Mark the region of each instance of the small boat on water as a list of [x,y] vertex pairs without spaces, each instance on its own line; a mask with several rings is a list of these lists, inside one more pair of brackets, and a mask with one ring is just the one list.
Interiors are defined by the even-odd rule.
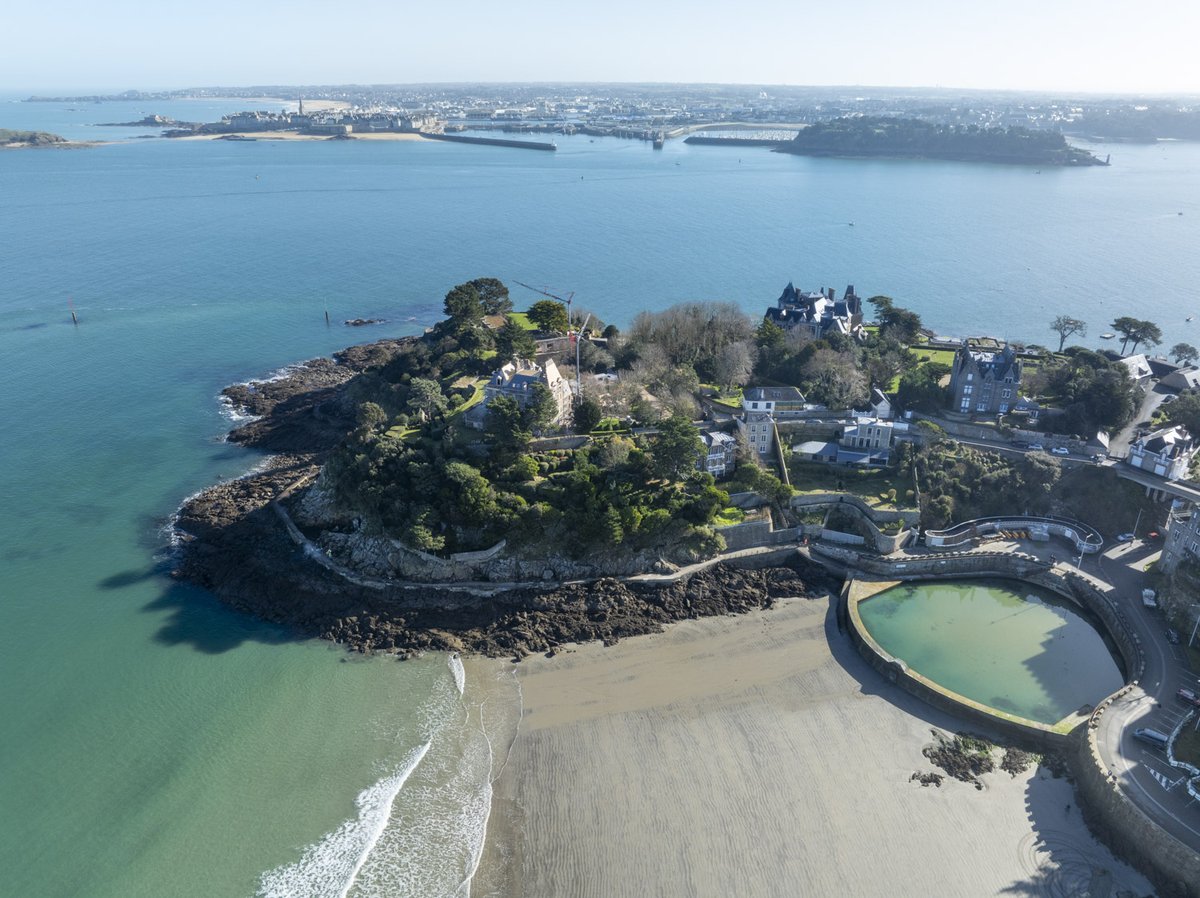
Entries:
[[1115,334],[1111,333],[1105,333],[1100,335],[1100,338],[1106,340],[1114,338]]
[[1185,319],[1186,322],[1190,322],[1193,320],[1194,316],[1187,316]]

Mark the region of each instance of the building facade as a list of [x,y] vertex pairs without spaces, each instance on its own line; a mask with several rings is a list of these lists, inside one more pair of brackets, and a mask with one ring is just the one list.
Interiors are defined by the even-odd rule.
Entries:
[[556,426],[564,426],[570,423],[572,416],[572,393],[569,382],[563,377],[552,359],[548,359],[541,365],[531,360],[516,358],[493,373],[485,387],[485,405],[490,405],[498,396],[510,396],[523,408],[536,396],[535,386],[540,384],[546,388],[554,399],[557,410],[553,422]]
[[739,429],[746,435],[751,446],[759,456],[765,456],[773,450],[776,430],[775,421],[780,418],[797,417],[808,409],[804,396],[796,387],[757,387],[746,389],[743,393],[742,407],[743,413],[738,422]]
[[1001,350],[979,348],[964,340],[956,353],[952,369],[950,387],[952,396],[951,409],[960,413],[994,415],[1008,413],[1018,403],[1022,371],[1022,364],[1009,344]]
[[1176,426],[1157,430],[1142,436],[1130,445],[1126,462],[1132,466],[1170,480],[1186,479],[1192,461],[1198,451],[1195,442],[1184,428]]
[[1185,560],[1190,560],[1195,563],[1200,563],[1200,512],[1193,506],[1187,506],[1185,510],[1172,512],[1161,558],[1161,569],[1169,574],[1174,572],[1178,565]]
[[842,300],[837,300],[833,288],[812,292],[799,292],[790,281],[774,306],[767,309],[765,317],[786,330],[801,330],[816,339],[831,333],[840,333],[850,337],[860,333],[863,319],[861,298],[856,295],[852,285],[848,286]]
[[705,448],[705,453],[698,461],[697,465],[700,470],[710,474],[716,478],[722,478],[730,475],[734,472],[736,464],[736,442],[730,434],[719,431],[702,431],[700,436]]

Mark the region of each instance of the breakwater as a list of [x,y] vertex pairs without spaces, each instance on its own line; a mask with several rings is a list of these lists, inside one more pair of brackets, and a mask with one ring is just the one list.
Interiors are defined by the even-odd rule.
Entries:
[[729,137],[729,138],[692,135],[683,140],[686,144],[727,146],[732,147],[778,147],[787,141],[767,138],[749,138]]
[[478,137],[455,134],[439,134],[422,132],[422,136],[429,139],[472,144],[547,151],[557,151],[557,144],[538,141],[530,141],[502,138]]

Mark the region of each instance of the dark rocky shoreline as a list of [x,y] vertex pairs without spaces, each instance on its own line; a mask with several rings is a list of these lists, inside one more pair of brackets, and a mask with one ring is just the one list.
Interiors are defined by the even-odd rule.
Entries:
[[720,563],[676,581],[620,581],[615,579],[504,590],[488,595],[432,586],[375,589],[350,582],[311,560],[289,537],[271,503],[293,483],[314,471],[354,425],[352,402],[347,401],[347,384],[399,344],[387,339],[295,366],[276,379],[227,387],[222,394],[239,410],[259,418],[230,432],[230,441],[273,453],[263,469],[240,479],[218,484],[187,501],[177,514],[183,552],[174,575],[208,588],[230,607],[289,627],[301,635],[329,639],[360,651],[408,652],[426,650],[448,650],[518,658],[532,652],[551,652],[564,643],[600,640],[611,644],[624,637],[656,632],[672,621],[767,608],[782,597],[823,596],[841,584],[826,569],[797,556],[789,566],[747,570]]

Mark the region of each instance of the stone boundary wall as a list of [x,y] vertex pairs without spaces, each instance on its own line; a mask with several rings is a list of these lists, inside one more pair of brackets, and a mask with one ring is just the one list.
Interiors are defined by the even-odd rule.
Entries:
[[481,562],[490,560],[498,555],[506,547],[507,541],[503,539],[488,549],[469,552],[454,553],[450,555],[451,562],[464,563]]
[[853,505],[862,513],[878,523],[892,523],[902,519],[909,521],[917,520],[920,513],[918,508],[887,510],[874,508],[857,496],[845,493],[831,492],[833,493],[817,493],[797,495],[791,498],[790,504],[793,509],[824,505]]
[[[1065,446],[1075,453],[1085,453],[1087,442],[1060,434],[1012,427],[1007,429],[1007,435],[996,429],[917,412],[913,414],[914,420],[924,420],[939,426],[950,436],[985,441],[1012,439],[1024,440],[1031,443],[1041,443],[1049,449],[1053,446]],[[1041,414],[1048,418],[1057,417],[1055,409],[1042,409]]]
[[1100,754],[1097,738],[1100,717],[1113,702],[1134,687],[1128,686],[1104,701],[1095,709],[1086,725],[1080,728],[1072,766],[1076,777],[1076,787],[1089,825],[1116,854],[1148,874],[1162,895],[1171,898],[1200,898],[1200,856],[1158,825],[1124,794],[1115,775],[1109,771]]
[[726,551],[737,551],[754,547],[779,545],[798,542],[805,534],[805,527],[775,529],[772,520],[752,521],[720,528],[716,531],[726,540]]

